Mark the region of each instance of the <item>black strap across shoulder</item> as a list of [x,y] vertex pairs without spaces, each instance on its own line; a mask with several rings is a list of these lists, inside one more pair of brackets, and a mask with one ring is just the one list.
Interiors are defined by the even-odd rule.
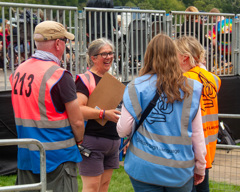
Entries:
[[155,107],[157,101],[159,97],[158,91],[156,91],[156,93],[154,97],[148,105],[146,109],[144,111],[141,117],[139,122],[136,126],[135,131],[136,131],[146,118],[154,107]]
[[154,97],[148,105],[146,109],[144,111],[142,115],[138,124],[136,124],[136,126],[134,130],[134,131],[131,136],[130,136],[125,140],[124,141],[122,145],[119,150],[119,154],[120,153],[131,139],[136,131],[146,118],[154,107],[155,107],[157,101],[159,97],[158,91],[156,91],[156,93]]

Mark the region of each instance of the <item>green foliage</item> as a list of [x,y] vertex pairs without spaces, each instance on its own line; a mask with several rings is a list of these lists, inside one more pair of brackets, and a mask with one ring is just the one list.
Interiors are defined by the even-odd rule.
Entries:
[[132,2],[131,3],[130,1],[126,3],[125,6],[130,7],[137,7],[137,5]]
[[206,11],[206,2],[202,1],[194,1],[194,6],[198,8],[199,11]]
[[138,6],[140,9],[149,10],[154,10],[153,6],[151,6],[153,5],[149,3],[151,2],[142,2],[138,4]]
[[[173,10],[176,11],[183,11],[189,6],[195,6],[201,11],[203,11],[207,12],[214,7],[219,9],[222,13],[232,13],[239,14],[240,12],[240,1],[238,0],[114,0],[114,4],[115,6],[119,6],[138,7],[142,9],[157,10],[165,10],[167,13]],[[54,5],[69,6],[77,6],[81,11],[86,5],[87,0],[2,0],[5,2],[19,3],[36,4]]]

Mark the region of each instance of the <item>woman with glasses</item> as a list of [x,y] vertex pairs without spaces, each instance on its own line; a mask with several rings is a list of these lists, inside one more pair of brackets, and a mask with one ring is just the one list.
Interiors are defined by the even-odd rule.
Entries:
[[[92,108],[87,106],[89,97],[96,86],[103,76],[110,68],[112,64],[114,56],[114,45],[108,40],[104,38],[94,40],[89,46],[87,54],[87,59],[90,69],[86,73],[77,75],[76,82],[75,81],[79,104],[83,114],[84,118],[87,122],[85,129],[85,134],[81,146],[91,151],[91,153],[89,157],[82,155],[83,161],[79,165],[79,170],[83,184],[83,192],[103,192],[108,191],[108,188],[113,170],[119,168],[119,155],[118,151],[120,144],[120,139],[116,130],[116,123],[118,120],[120,112],[114,109],[109,110]],[[100,119],[98,118],[108,120],[104,126],[100,125],[95,119]],[[108,99],[107,94],[105,99]]]

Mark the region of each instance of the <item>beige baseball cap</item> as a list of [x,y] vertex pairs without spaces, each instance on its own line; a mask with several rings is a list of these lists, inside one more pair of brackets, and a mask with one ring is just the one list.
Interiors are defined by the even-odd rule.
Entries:
[[[73,40],[75,36],[71,33],[67,32],[67,31],[64,26],[60,23],[53,21],[44,21],[40,23],[35,27],[34,36],[34,40],[37,41],[43,41],[54,40],[58,39],[65,38],[72,40]],[[35,34],[41,34],[41,36],[35,36]]]

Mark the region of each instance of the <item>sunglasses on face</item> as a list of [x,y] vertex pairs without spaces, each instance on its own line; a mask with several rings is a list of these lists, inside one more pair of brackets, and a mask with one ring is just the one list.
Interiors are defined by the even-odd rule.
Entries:
[[93,56],[96,56],[101,55],[102,58],[107,58],[108,56],[112,57],[114,54],[114,52],[110,52],[106,53],[108,52],[102,52],[104,53],[100,53]]

